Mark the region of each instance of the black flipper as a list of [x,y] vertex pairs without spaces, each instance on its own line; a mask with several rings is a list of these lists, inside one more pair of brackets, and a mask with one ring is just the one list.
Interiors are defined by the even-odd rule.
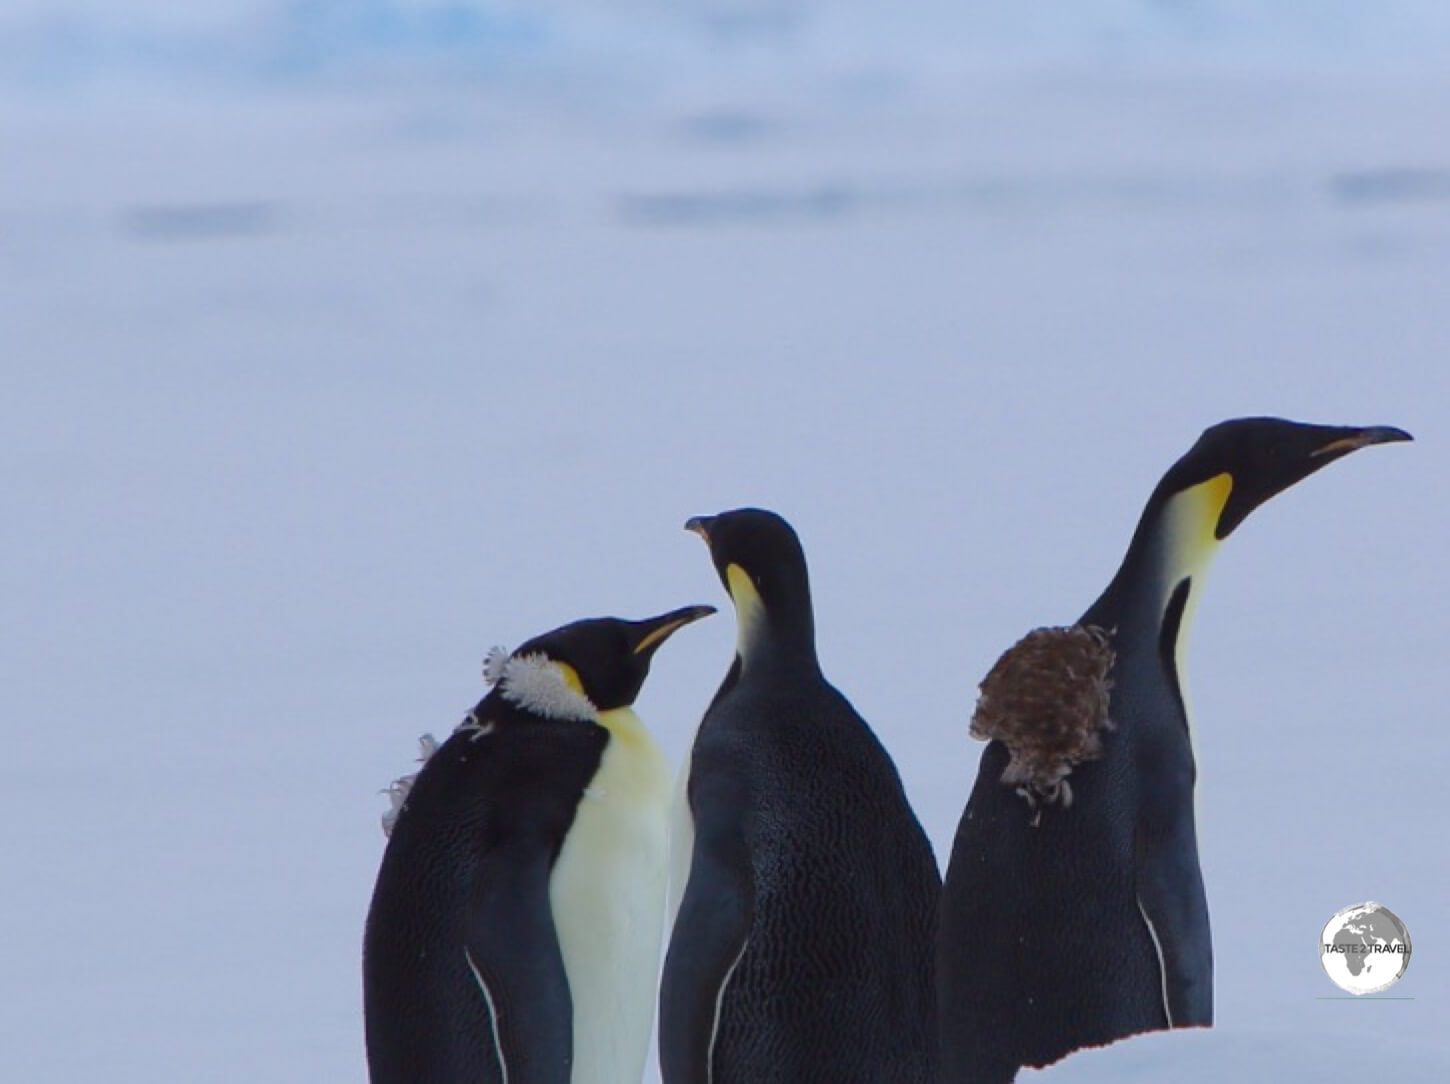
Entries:
[[690,780],[689,799],[694,821],[695,840],[689,875],[668,948],[660,991],[660,1063],[663,1084],[710,1084],[712,1048],[729,977],[748,947],[754,905],[750,857],[740,811],[749,808],[730,772],[706,772],[703,784]]
[[[1192,781],[1174,783],[1164,777],[1161,764],[1156,775],[1143,775],[1152,782],[1138,819],[1135,844],[1136,888],[1139,907],[1159,957],[1166,1027],[1211,1026],[1213,1018],[1211,933],[1194,832]],[[1179,807],[1170,812],[1154,807],[1165,802]]]
[[551,856],[545,840],[521,839],[487,853],[481,864],[473,904],[469,910],[464,953],[470,970],[487,1005],[504,1080],[529,1084],[569,1084],[572,1066],[572,999],[548,899]]

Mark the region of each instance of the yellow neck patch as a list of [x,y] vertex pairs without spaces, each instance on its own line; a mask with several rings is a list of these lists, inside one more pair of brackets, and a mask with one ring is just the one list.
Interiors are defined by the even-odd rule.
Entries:
[[726,567],[726,583],[737,614],[737,653],[742,659],[746,658],[748,647],[755,637],[758,629],[765,616],[765,606],[750,576],[740,565],[732,563]]
[[[1224,472],[1174,496],[1165,511],[1164,544],[1160,573],[1158,606],[1160,620],[1175,588],[1186,578],[1190,579],[1189,593],[1172,648],[1174,665],[1186,715],[1190,714],[1185,665],[1186,644],[1201,592],[1203,576],[1220,543],[1214,533],[1233,486],[1232,475]],[[1195,730],[1189,722],[1190,743],[1195,740]]]
[[609,731],[613,739],[629,750],[637,752],[656,748],[653,740],[645,726],[630,706],[599,712],[597,721]]
[[1164,528],[1165,550],[1162,555],[1165,596],[1184,577],[1201,574],[1220,544],[1214,533],[1233,486],[1232,475],[1224,472],[1177,494],[1170,500],[1166,510]]

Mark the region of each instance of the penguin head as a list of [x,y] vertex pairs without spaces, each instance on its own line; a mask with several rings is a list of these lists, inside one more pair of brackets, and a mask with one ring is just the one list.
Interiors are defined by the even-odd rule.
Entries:
[[710,516],[694,517],[687,521],[684,528],[700,535],[709,546],[712,562],[736,609],[741,654],[766,629],[789,640],[813,645],[813,617],[807,565],[802,547],[795,530],[777,513],[755,508],[742,508]]
[[1214,489],[1218,496],[1212,531],[1214,541],[1224,540],[1256,507],[1335,460],[1368,445],[1412,440],[1409,433],[1391,426],[1357,427],[1313,425],[1266,417],[1232,419],[1210,427],[1164,477],[1157,490],[1162,501],[1199,486]]
[[509,655],[496,648],[485,664],[485,676],[496,685],[495,692],[534,714],[553,719],[593,719],[597,714],[632,705],[648,674],[653,654],[677,629],[716,612],[713,606],[696,604],[635,622],[611,617],[576,621],[528,640]]

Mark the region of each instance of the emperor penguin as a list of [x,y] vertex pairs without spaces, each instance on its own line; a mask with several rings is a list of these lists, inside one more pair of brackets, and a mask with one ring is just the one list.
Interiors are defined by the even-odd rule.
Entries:
[[1255,507],[1338,458],[1369,445],[1412,439],[1399,428],[1307,425],[1273,418],[1243,418],[1212,426],[1168,471],[1151,494],[1117,574],[1073,627],[1037,630],[1002,657],[984,683],[972,729],[990,739],[958,828],[944,886],[937,961],[943,1084],[998,1084],[1013,1080],[1021,1066],[1045,1066],[1076,1050],[1142,1032],[1212,1024],[1212,958],[1209,917],[1197,851],[1194,798],[1196,770],[1181,676],[1184,637],[1212,554]]
[[740,509],[686,523],[708,543],[713,564],[735,606],[738,632],[735,657],[699,728],[684,775],[672,859],[678,905],[664,965],[660,996],[660,1061],[663,1084],[915,1084],[934,1080],[932,942],[941,879],[929,842],[911,809],[892,761],[867,724],[823,675],[817,658],[807,565],[797,534],[779,515],[758,509]]
[[666,889],[671,778],[666,759],[632,709],[656,650],[676,629],[714,612],[713,606],[692,606],[640,621],[605,618],[575,622],[529,640],[510,654],[495,648],[484,668],[493,687],[440,747],[424,738],[425,763],[416,776],[394,785],[397,805],[366,923],[363,962],[366,1045],[371,1084],[627,1084],[640,1081],[648,1054]]

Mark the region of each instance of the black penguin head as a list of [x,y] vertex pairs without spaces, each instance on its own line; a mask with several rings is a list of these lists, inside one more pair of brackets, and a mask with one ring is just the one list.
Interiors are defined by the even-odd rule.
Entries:
[[1272,418],[1260,417],[1228,420],[1208,428],[1193,447],[1169,470],[1159,485],[1156,496],[1165,501],[1176,494],[1227,475],[1228,492],[1213,528],[1214,539],[1224,540],[1255,508],[1333,461],[1367,445],[1412,440],[1409,433],[1394,427],[1350,427],[1313,425]]
[[693,517],[684,526],[699,535],[708,543],[713,564],[736,609],[743,646],[755,626],[762,623],[779,635],[808,644],[813,643],[813,617],[808,573],[803,549],[794,529],[778,514],[757,508],[742,508],[706,517]]
[[648,674],[653,654],[676,629],[716,612],[713,606],[695,605],[637,621],[606,617],[577,621],[528,640],[505,658],[491,656],[485,673],[497,683],[503,696],[538,714],[557,717],[580,717],[589,706],[599,713],[633,705]]

